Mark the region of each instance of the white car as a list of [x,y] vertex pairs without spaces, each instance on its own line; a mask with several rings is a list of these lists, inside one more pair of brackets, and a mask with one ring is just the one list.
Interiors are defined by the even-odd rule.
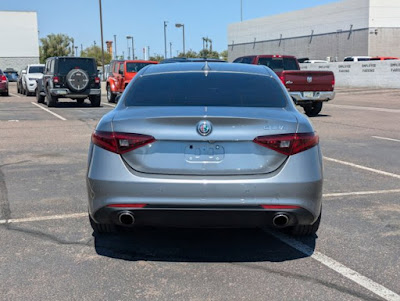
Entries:
[[21,93],[27,95],[29,95],[35,93],[37,85],[37,79],[41,79],[43,76],[44,66],[46,65],[42,64],[31,64],[26,67],[22,72],[22,89]]
[[304,61],[304,63],[330,63],[328,61],[324,60],[308,60]]
[[347,56],[349,57],[345,57],[344,60],[345,62],[352,61],[356,62],[361,61],[367,61],[371,60],[371,57],[369,56]]

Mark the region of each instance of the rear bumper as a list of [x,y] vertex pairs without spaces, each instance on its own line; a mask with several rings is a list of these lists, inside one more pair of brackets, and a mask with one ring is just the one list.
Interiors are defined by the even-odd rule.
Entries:
[[84,91],[77,93],[79,92],[74,92],[66,88],[54,88],[49,90],[52,96],[70,98],[85,98],[89,96],[96,95],[101,95],[101,89],[88,89]]
[[223,216],[229,217],[232,213],[236,214],[246,212],[247,222],[252,223],[252,214],[256,223],[262,220],[264,224],[271,221],[271,216],[275,214],[276,210],[262,209],[260,205],[289,205],[301,207],[297,209],[285,209],[283,212],[293,215],[292,222],[302,224],[312,224],[320,214],[323,178],[321,153],[318,146],[290,157],[277,171],[269,174],[253,176],[176,176],[143,174],[132,170],[125,164],[121,156],[92,145],[89,154],[89,164],[87,176],[87,186],[89,205],[89,213],[95,221],[101,223],[116,222],[115,212],[125,211],[126,208],[109,208],[108,205],[117,204],[148,204],[145,208],[133,209],[143,224],[150,224],[158,220],[163,223],[162,214],[168,219],[171,211],[184,213],[189,211],[204,216],[204,212],[218,212],[217,216],[224,220]]
[[328,91],[326,92],[314,92],[314,93],[313,97],[308,97],[304,96],[304,92],[288,92],[291,96],[298,104],[303,103],[317,101],[326,101],[333,100],[335,96],[335,92],[333,91]]
[[114,208],[104,207],[97,211],[92,218],[101,223],[123,225],[119,220],[120,213],[130,211],[134,217],[134,226],[160,226],[183,227],[254,227],[273,226],[273,218],[278,214],[285,213],[289,218],[289,222],[286,226],[292,226],[299,223],[304,224],[311,224],[315,221],[313,214],[306,210],[301,208],[282,211],[283,210],[265,210],[261,208],[247,206],[243,206],[234,208],[230,207],[188,207],[190,206],[177,207],[170,206],[167,208],[159,207],[155,205],[140,209]]

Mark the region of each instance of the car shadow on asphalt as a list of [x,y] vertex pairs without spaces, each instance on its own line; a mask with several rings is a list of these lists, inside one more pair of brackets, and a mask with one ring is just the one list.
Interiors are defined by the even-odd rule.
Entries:
[[[144,228],[121,233],[107,234],[93,234],[95,239],[95,249],[98,255],[130,261],[144,260],[174,262],[258,262],[262,261],[279,262],[304,258],[309,256],[287,245],[261,229],[190,229],[168,228]],[[316,236],[301,240],[312,250],[315,250]]]
[[[84,108],[90,108],[94,109],[98,108],[102,108],[107,107],[101,104],[100,107],[95,107],[91,106],[91,104],[87,99],[84,103],[80,104],[79,104],[75,101],[64,101],[58,102],[54,108],[77,108],[81,109]],[[51,107],[50,109],[52,109]]]

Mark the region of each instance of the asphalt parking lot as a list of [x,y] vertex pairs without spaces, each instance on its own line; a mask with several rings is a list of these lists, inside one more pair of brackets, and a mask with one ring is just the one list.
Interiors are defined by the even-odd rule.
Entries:
[[319,135],[324,156],[325,178],[322,222],[317,237],[294,239],[272,229],[236,230],[147,229],[113,235],[94,236],[88,222],[85,180],[87,153],[91,133],[101,116],[114,108],[107,102],[104,94],[101,108],[92,108],[88,102],[80,106],[73,101],[65,101],[53,109],[37,103],[35,98],[17,95],[15,85],[11,85],[10,97],[0,97],[0,300],[7,300],[400,300],[400,90],[374,90],[346,89],[338,90],[336,99],[324,107],[320,115],[311,119]]

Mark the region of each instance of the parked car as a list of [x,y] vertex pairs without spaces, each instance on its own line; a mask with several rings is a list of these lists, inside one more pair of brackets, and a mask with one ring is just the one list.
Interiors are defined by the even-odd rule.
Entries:
[[328,61],[324,60],[306,60],[302,63],[312,63],[310,64],[319,63],[329,63]]
[[115,102],[116,96],[124,91],[126,87],[135,75],[143,68],[148,65],[153,64],[158,64],[158,61],[134,60],[127,60],[125,61],[113,61],[116,62],[112,65],[112,69],[110,70],[110,74],[107,79],[106,87],[107,93],[107,98],[108,102]]
[[318,137],[307,117],[297,111],[288,93],[274,72],[265,67],[240,64],[206,62],[202,63],[168,64],[152,65],[142,69],[123,93],[115,109],[103,116],[92,135],[88,158],[87,187],[89,202],[89,219],[95,232],[111,232],[121,226],[157,225],[223,227],[247,227],[270,226],[285,228],[294,235],[312,235],[317,231],[320,222],[323,175],[321,152]]
[[399,60],[400,58],[394,57],[373,57],[369,60],[374,60],[372,61],[379,60]]
[[4,96],[8,96],[9,94],[8,84],[8,80],[6,76],[0,68],[0,94]]
[[22,86],[21,84],[22,89],[21,93],[27,95],[27,96],[35,93],[36,89],[36,80],[43,77],[44,65],[45,64],[32,64],[30,65],[29,65],[25,68],[26,72],[23,72],[21,82]]
[[86,98],[89,98],[92,106],[96,107],[100,106],[101,98],[101,94],[100,79],[97,74],[97,68],[95,58],[65,57],[51,57],[46,60],[43,81],[43,86],[46,97],[47,106],[52,107],[56,105],[60,98],[69,98],[74,99],[80,104],[82,104]]
[[18,75],[17,84],[17,91],[18,93],[22,93],[22,79],[24,74],[26,74],[26,67],[23,69],[21,69]]
[[369,56],[347,56],[349,57],[345,57],[344,60],[345,62],[349,62],[351,61],[355,62],[362,61],[367,61],[371,60],[371,57]]
[[9,82],[16,82],[18,79],[18,72],[12,68],[7,68],[3,71],[4,73],[7,77]]
[[330,71],[311,71],[301,70],[298,62],[294,56],[270,55],[255,55],[251,56],[239,57],[233,62],[268,66],[277,74],[288,91],[296,104],[302,106],[306,114],[311,117],[319,114],[322,108],[324,102],[334,99],[335,95],[334,89],[335,81],[334,73]]

